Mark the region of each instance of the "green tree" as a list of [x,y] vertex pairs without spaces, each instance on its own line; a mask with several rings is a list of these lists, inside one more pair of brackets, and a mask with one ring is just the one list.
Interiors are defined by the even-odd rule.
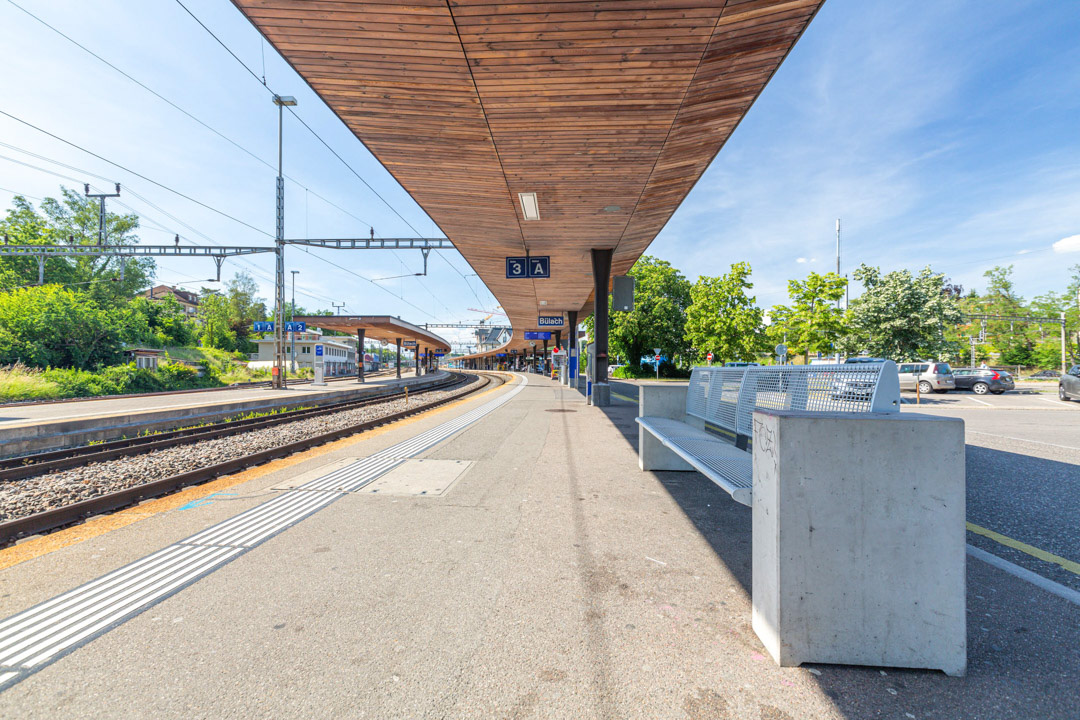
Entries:
[[809,354],[818,352],[829,353],[846,333],[843,311],[835,306],[843,296],[848,281],[832,271],[823,275],[811,272],[804,281],[789,280],[788,287],[790,306],[778,305],[769,310],[770,322],[768,333],[771,340],[781,343],[786,335],[789,347],[803,352],[805,362],[809,362]]
[[86,293],[69,290],[57,285],[46,285],[0,293],[0,364],[22,363],[31,366],[88,369],[119,362],[129,313],[122,309],[105,309]]
[[716,361],[723,362],[731,360],[752,360],[760,345],[763,311],[755,305],[756,297],[746,295],[754,286],[749,280],[751,269],[749,263],[740,262],[732,265],[729,273],[719,277],[700,276],[690,291],[691,302],[686,314],[685,336],[697,361],[704,361],[708,353],[712,352]]
[[250,340],[253,333],[253,322],[267,319],[267,311],[264,301],[257,297],[258,286],[249,274],[242,272],[234,275],[233,279],[226,283],[226,297],[229,310],[229,327],[235,337],[235,347],[229,349],[245,352],[254,352],[258,347]]
[[129,304],[128,309],[132,317],[140,317],[145,320],[146,331],[130,340],[156,347],[167,346],[190,346],[196,343],[199,333],[198,327],[188,316],[183,306],[171,296],[158,300],[152,300],[141,296],[133,299]]
[[206,347],[232,351],[236,349],[237,339],[232,329],[228,299],[214,291],[205,290],[200,294],[198,316],[202,324],[202,345]]
[[963,320],[957,301],[947,289],[945,276],[926,267],[916,275],[905,269],[882,275],[880,268],[864,265],[855,270],[852,276],[864,286],[864,293],[852,302],[846,318],[850,331],[840,344],[849,354],[865,351],[872,356],[902,360],[924,358],[944,359],[957,351],[956,343],[949,339],[949,331]]
[[[629,312],[609,312],[609,334],[610,352],[625,356],[629,365],[638,366],[643,356],[652,355],[656,346],[669,358],[686,353],[684,330],[687,308],[690,303],[690,282],[668,262],[651,256],[642,256],[628,273],[636,279],[634,310]],[[583,324],[593,338],[593,317],[588,317]]]
[[[61,188],[62,199],[46,198],[37,210],[23,197],[15,196],[5,218],[0,221],[0,235],[7,235],[9,244],[30,245],[98,245],[99,207],[96,202],[65,188]],[[155,262],[150,258],[137,259],[100,257],[50,258],[45,263],[45,282],[80,287],[98,302],[111,302],[132,297],[148,284],[155,271]],[[0,288],[24,287],[38,284],[38,260],[32,257],[0,257]],[[129,245],[138,243],[139,218],[133,214],[124,215],[106,212],[106,222],[109,245]]]

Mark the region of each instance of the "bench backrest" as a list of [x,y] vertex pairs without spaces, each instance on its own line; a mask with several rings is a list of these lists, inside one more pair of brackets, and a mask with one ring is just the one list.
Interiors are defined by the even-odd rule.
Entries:
[[795,366],[771,366],[736,368],[695,367],[692,371],[686,402],[686,414],[703,420],[715,430],[730,437],[737,446],[745,448],[752,442],[752,414],[757,408],[797,410],[816,412],[860,412],[891,413],[899,411],[899,385],[895,362],[887,361],[883,363]]

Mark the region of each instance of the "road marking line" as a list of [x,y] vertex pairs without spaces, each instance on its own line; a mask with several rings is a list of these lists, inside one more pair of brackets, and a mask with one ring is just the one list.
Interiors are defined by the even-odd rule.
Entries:
[[967,521],[966,526],[969,531],[988,538],[1008,547],[1022,552],[1043,561],[1055,564],[1072,573],[1080,576],[1080,563],[1075,562],[1048,552],[980,526]]
[[967,554],[983,561],[1003,571],[1013,575],[1074,604],[1080,606],[1080,592],[1072,589],[1048,579],[1043,576],[1001,558],[986,551],[968,544],[966,548]]
[[991,407],[995,407],[993,404],[973,397],[969,397],[971,398],[965,398],[986,406]]
[[1049,443],[1042,441],[1031,440],[1027,439],[1010,436],[1006,436],[992,433],[988,433],[980,431],[968,430],[969,433],[984,435],[1021,442],[1036,444],[1065,449],[1076,450],[1080,450],[1080,447]]

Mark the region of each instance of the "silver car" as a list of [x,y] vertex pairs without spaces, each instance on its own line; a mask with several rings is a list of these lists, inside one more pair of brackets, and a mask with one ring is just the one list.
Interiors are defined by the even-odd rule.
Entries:
[[898,371],[899,386],[901,390],[914,390],[918,389],[920,393],[928,393],[932,392],[943,393],[956,389],[955,380],[951,368],[948,363],[928,361],[904,363],[899,364]]

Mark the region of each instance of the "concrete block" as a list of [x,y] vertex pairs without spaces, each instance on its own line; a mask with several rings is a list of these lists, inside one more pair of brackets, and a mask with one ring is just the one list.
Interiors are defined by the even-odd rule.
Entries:
[[962,420],[913,414],[854,414],[759,410],[754,413],[753,474],[753,629],[781,667],[811,662],[938,669],[956,677],[966,672],[965,521],[965,463],[964,426]]
[[[685,416],[686,397],[688,386],[679,384],[667,384],[663,385],[639,385],[639,417],[659,417],[685,421],[695,419]],[[671,450],[666,447],[652,434],[639,425],[638,429],[639,441],[639,468],[644,471],[695,471],[692,466]]]
[[590,404],[599,407],[605,407],[610,406],[611,402],[610,397],[610,385],[607,383],[593,383],[592,388],[592,394],[590,397]]

